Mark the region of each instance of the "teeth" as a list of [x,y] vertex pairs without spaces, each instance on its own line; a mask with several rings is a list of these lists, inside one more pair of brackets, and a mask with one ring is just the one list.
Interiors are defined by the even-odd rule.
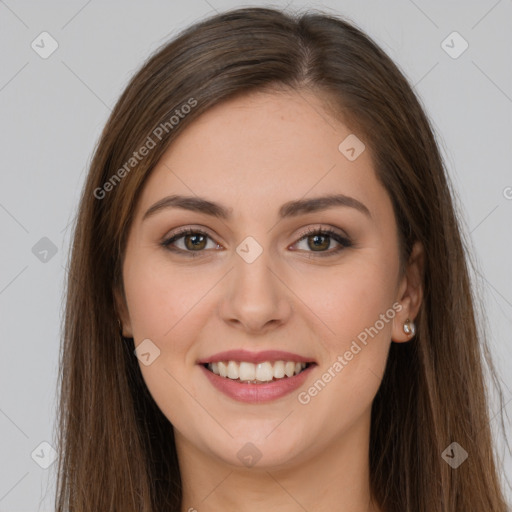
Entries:
[[285,367],[285,373],[287,377],[291,377],[294,375],[295,369],[295,363],[293,362],[286,362]]
[[227,367],[227,377],[235,380],[239,378],[239,365],[233,361],[229,361]]
[[[239,376],[240,380],[248,381],[255,380],[256,378],[256,369],[254,364],[252,363],[246,362],[242,362],[240,363],[239,372]],[[215,374],[213,367],[212,370]]]
[[283,378],[285,374],[285,365],[283,361],[276,361],[274,364],[274,377],[277,378]]
[[227,362],[209,363],[208,368],[215,374],[235,380],[254,383],[259,382],[269,382],[275,379],[280,379],[285,377],[291,377],[299,373],[306,367],[306,363],[302,363],[291,361],[277,361],[273,364],[270,362],[264,362],[256,364],[248,362],[225,361]]
[[[218,362],[218,369],[219,373],[218,374],[222,377],[227,377],[227,367],[225,363],[223,362]],[[210,365],[209,367],[211,371],[214,371],[213,365]]]
[[264,362],[262,363],[258,363],[256,367],[256,380],[263,381],[271,381],[274,377],[272,364],[269,362]]

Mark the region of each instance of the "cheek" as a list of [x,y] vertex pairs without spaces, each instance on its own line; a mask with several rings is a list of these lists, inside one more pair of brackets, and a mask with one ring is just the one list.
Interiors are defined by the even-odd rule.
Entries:
[[[317,269],[309,274],[305,272],[297,275],[296,282],[291,285],[304,304],[304,314],[310,317],[312,312],[317,319],[321,330],[332,343],[329,352],[341,350],[362,332],[374,325],[381,315],[391,310],[390,315],[393,314],[392,304],[395,298],[394,291],[396,286],[394,269],[383,261],[379,262],[371,250],[363,254],[358,254],[357,258],[323,272]],[[391,334],[391,322],[386,322],[383,326],[379,321],[378,328],[385,337]]]
[[[215,282],[211,275],[202,274],[198,279],[198,272],[168,264],[152,263],[143,264],[135,263],[125,268],[125,291],[135,340],[139,341],[145,338],[158,340],[159,344],[164,343],[169,344],[169,340],[187,339],[182,330],[198,324],[188,321],[189,316],[201,311],[200,304],[202,299],[213,286]],[[180,337],[174,336],[179,332]],[[144,261],[141,257],[139,261]]]
[[196,278],[185,270],[160,263],[150,263],[147,259],[145,264],[127,262],[125,269],[125,290],[135,343],[134,349],[148,338],[155,345],[149,345],[151,354],[151,363],[146,365],[139,358],[139,367],[148,391],[160,409],[172,424],[180,428],[184,418],[197,417],[201,415],[201,407],[189,397],[192,390],[189,367],[192,342],[198,337],[197,330],[201,327],[196,315],[202,314],[201,299],[214,283],[211,277]]
[[396,312],[393,306],[394,301],[395,273],[390,261],[378,260],[374,251],[368,251],[349,264],[340,266],[323,277],[317,273],[312,285],[305,287],[303,283],[298,294],[309,308],[321,319],[322,341],[326,356],[322,361],[313,388],[306,389],[301,403],[311,401],[312,407],[334,416],[342,423],[348,420],[346,411],[351,411],[350,415],[360,413],[370,405],[381,382],[391,341],[392,322]]

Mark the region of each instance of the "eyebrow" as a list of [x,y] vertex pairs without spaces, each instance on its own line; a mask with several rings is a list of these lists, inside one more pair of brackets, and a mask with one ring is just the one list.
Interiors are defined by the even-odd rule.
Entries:
[[[352,197],[341,194],[333,194],[319,197],[289,201],[281,206],[278,213],[281,219],[291,217],[295,217],[302,214],[321,211],[335,207],[347,207],[354,208],[368,217],[372,218],[370,211],[363,203]],[[227,208],[220,204],[195,196],[172,195],[163,198],[151,206],[145,213],[142,220],[144,220],[165,209],[172,208],[178,208],[205,214],[225,220],[229,220],[231,217],[232,208]]]

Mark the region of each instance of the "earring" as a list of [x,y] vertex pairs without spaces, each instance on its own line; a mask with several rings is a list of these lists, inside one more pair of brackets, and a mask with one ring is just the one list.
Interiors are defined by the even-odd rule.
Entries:
[[414,336],[416,332],[416,328],[414,322],[409,319],[407,319],[404,324],[403,327],[404,332],[409,335],[412,336]]

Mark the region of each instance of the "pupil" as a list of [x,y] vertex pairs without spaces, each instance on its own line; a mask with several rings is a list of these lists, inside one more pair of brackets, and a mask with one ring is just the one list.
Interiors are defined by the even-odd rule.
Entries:
[[[314,239],[313,246],[313,247],[318,248],[327,248],[327,247],[329,244],[327,240],[327,244],[325,241],[329,238],[324,235],[314,235],[312,238]],[[324,243],[322,245],[321,241],[319,244],[319,239],[324,239]]]
[[202,235],[197,234],[193,235],[189,235],[186,240],[188,241],[192,241],[191,244],[192,244],[192,248],[196,248],[200,247],[200,244],[205,241],[203,240],[197,240],[206,238]]

